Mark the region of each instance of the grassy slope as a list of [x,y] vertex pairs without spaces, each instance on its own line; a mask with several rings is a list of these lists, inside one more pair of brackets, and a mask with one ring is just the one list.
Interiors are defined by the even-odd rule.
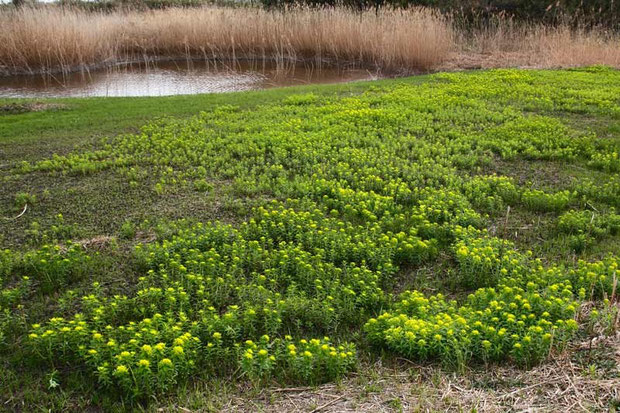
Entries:
[[[225,104],[237,105],[243,108],[252,108],[259,104],[275,103],[292,94],[312,92],[321,95],[343,95],[358,94],[373,86],[389,85],[404,82],[408,84],[426,82],[426,77],[332,86],[311,86],[229,94],[142,98],[45,99],[37,102],[64,105],[63,109],[4,115],[0,115],[0,171],[22,160],[34,161],[46,158],[53,154],[65,154],[76,149],[96,147],[100,137],[135,131],[147,121],[165,116],[183,118]],[[0,246],[22,247],[27,237],[25,231],[35,220],[45,228],[54,223],[56,214],[62,213],[66,222],[81,222],[75,238],[89,238],[97,236],[118,234],[123,220],[129,219],[135,222],[156,218],[172,219],[190,216],[202,220],[215,219],[234,220],[238,213],[228,193],[222,194],[215,191],[206,197],[196,193],[178,193],[163,197],[155,196],[150,189],[153,183],[147,180],[137,188],[129,188],[125,179],[113,173],[104,172],[84,177],[61,177],[36,174],[15,180],[7,173],[0,192],[0,217],[15,216],[19,211],[14,204],[15,194],[22,191],[40,194],[36,205],[23,218],[4,222],[0,231]],[[0,373],[8,377],[6,390],[14,398],[32,406],[66,409],[84,408],[94,402],[81,392],[88,389],[88,384],[80,383],[81,377],[69,375],[62,387],[70,391],[49,392],[44,383],[50,377],[43,377],[35,370],[28,369],[21,371],[3,368]],[[567,182],[575,178],[605,179],[607,175],[580,167],[568,168],[560,162],[522,161],[498,162],[489,167],[492,171],[515,177],[522,182],[528,181],[550,190],[565,188]],[[517,228],[512,237],[521,246],[536,247],[547,257],[575,258],[565,253],[566,245],[559,245],[551,234],[555,220],[553,215],[515,210],[510,226]],[[559,113],[555,114],[577,131],[594,131],[599,138],[620,142],[620,123],[618,119]],[[91,280],[102,280],[123,291],[132,275],[132,269],[110,263],[91,276]],[[222,389],[214,385],[207,388],[195,388],[185,400],[206,409],[213,401],[220,404],[222,395],[231,390],[229,383]],[[48,297],[33,297],[33,313],[39,318],[57,308],[58,296]],[[609,251],[618,253],[620,247],[616,237],[599,241],[587,254],[598,257]],[[433,273],[434,267],[418,269],[418,274]],[[87,289],[88,284],[74,286],[78,292]],[[0,106],[17,101],[0,99]],[[421,284],[432,290],[438,286]]]

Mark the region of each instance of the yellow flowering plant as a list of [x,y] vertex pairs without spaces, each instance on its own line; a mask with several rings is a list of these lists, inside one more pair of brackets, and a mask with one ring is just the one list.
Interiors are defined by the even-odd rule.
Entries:
[[[620,199],[620,181],[613,175],[605,182],[583,180],[551,189],[497,173],[510,162],[557,161],[608,176],[618,162],[614,143],[604,142],[590,132],[579,132],[550,114],[562,110],[609,117],[618,116],[618,72],[605,69],[593,73],[581,70],[562,72],[499,70],[470,74],[437,74],[426,84],[396,83],[355,96],[295,96],[250,108],[222,105],[188,119],[170,119],[148,123],[139,132],[114,137],[95,151],[85,150],[17,166],[14,179],[31,174],[95,174],[105,171],[132,188],[140,183],[154,200],[173,194],[225,193],[227,222],[198,222],[198,218],[144,223],[140,231],[155,234],[151,243],[132,240],[128,261],[135,265],[137,284],[122,290],[95,283],[65,312],[54,310],[53,318],[37,321],[18,341],[39,364],[77,367],[119,397],[146,400],[197,376],[225,376],[238,371],[251,381],[316,384],[341,378],[356,367],[356,348],[372,344],[368,357],[389,353],[419,360],[432,360],[461,369],[471,363],[511,362],[529,367],[568,343],[578,330],[576,315],[582,300],[610,298],[616,286],[618,259],[614,254],[599,260],[559,260],[509,241],[508,210],[523,214],[545,214],[554,230],[572,236],[573,228],[594,233],[599,226],[611,238],[613,224],[586,223],[581,215],[566,211],[596,204],[610,218]],[[97,254],[70,242],[45,245],[33,250],[0,252],[1,314],[14,313],[22,295],[10,291],[25,274],[34,280],[23,291],[47,294],[84,279]],[[582,86],[566,92],[567,78]],[[126,237],[135,232],[128,226],[119,234]]]

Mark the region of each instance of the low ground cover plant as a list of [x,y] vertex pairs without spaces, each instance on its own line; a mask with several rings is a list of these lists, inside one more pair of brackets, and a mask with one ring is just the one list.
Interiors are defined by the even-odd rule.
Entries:
[[[126,400],[141,401],[172,390],[194,378],[232,376],[255,383],[316,384],[337,380],[359,367],[362,357],[395,356],[421,361],[432,361],[461,370],[472,364],[512,363],[529,368],[566,347],[584,326],[600,322],[602,312],[585,321],[579,318],[580,305],[587,300],[601,305],[615,299],[619,258],[614,252],[577,256],[564,249],[554,256],[512,240],[506,222],[511,211],[543,217],[552,223],[550,233],[572,236],[586,234],[600,241],[618,234],[616,175],[612,167],[600,167],[601,159],[614,159],[618,140],[600,141],[594,131],[580,131],[550,115],[558,112],[613,119],[619,117],[620,73],[611,69],[597,68],[558,72],[502,70],[470,74],[438,74],[419,86],[403,82],[384,87],[368,86],[363,94],[352,96],[321,96],[307,92],[248,110],[226,104],[188,120],[169,119],[146,124],[139,132],[106,139],[96,148],[13,165],[11,179],[46,176],[79,181],[109,173],[159,199],[189,194],[208,196],[223,192],[242,203],[230,221],[195,219],[138,224],[124,219],[118,224],[118,262],[131,260],[136,276],[120,291],[87,276],[101,266],[100,253],[82,243],[66,240],[71,224],[64,218],[46,233],[37,226],[32,247],[0,251],[0,280],[3,286],[2,308],[10,312],[28,303],[23,294],[51,295],[75,285],[88,283],[69,310],[26,316],[26,328],[17,333],[26,358],[51,369],[76,368],[104,391]],[[611,176],[599,189],[592,180],[547,188],[493,169],[498,162],[558,162]],[[450,269],[434,275],[452,278],[442,292],[414,288],[406,273],[441,261]],[[148,229],[156,234],[146,241],[143,232]]]

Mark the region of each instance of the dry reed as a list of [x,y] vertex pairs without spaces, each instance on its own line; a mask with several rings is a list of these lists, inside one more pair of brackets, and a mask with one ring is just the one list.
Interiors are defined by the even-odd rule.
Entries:
[[405,72],[471,68],[510,67],[562,67],[598,64],[620,67],[620,39],[600,29],[573,29],[566,25],[553,26],[517,24],[508,18],[499,18],[486,28],[465,32],[452,28],[461,26],[429,9],[385,10],[358,13],[343,9],[297,9],[281,11],[268,11],[256,8],[235,8],[212,7],[147,11],[118,11],[103,13],[53,6],[14,10],[7,8],[0,10],[0,74],[64,72],[114,64],[125,61],[148,61],[162,59],[238,60],[242,59],[273,60],[284,63],[311,59],[318,62],[353,63],[386,71]]
[[601,28],[588,29],[570,27],[567,23],[554,26],[546,26],[542,24],[518,24],[508,18],[498,18],[489,28],[475,30],[467,34],[458,33],[455,42],[458,46],[450,58],[445,60],[439,69],[495,68],[504,67],[543,68],[556,68],[595,65],[606,65],[620,69],[620,37]]
[[310,59],[319,61],[351,62],[387,70],[430,70],[444,60],[452,48],[452,30],[447,20],[429,9],[396,10],[356,13],[341,9],[299,9],[284,11],[269,11],[253,8],[225,8],[171,9],[155,11],[119,11],[106,14],[54,7],[44,7],[0,12],[0,70],[6,74],[25,72],[30,73],[73,70],[128,60],[146,60],[163,58],[246,59],[265,59],[283,61]]

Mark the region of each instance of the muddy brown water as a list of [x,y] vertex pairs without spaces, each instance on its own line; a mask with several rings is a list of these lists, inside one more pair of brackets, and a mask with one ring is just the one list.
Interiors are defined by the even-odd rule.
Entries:
[[172,61],[146,65],[134,64],[105,69],[71,73],[63,75],[24,75],[5,77],[0,77],[0,97],[26,98],[69,97],[158,96],[208,93],[219,93],[308,84],[325,84],[376,79],[377,75],[363,69],[351,69],[323,65],[319,66],[305,63],[279,65],[274,62],[237,62],[232,64],[207,62]]

